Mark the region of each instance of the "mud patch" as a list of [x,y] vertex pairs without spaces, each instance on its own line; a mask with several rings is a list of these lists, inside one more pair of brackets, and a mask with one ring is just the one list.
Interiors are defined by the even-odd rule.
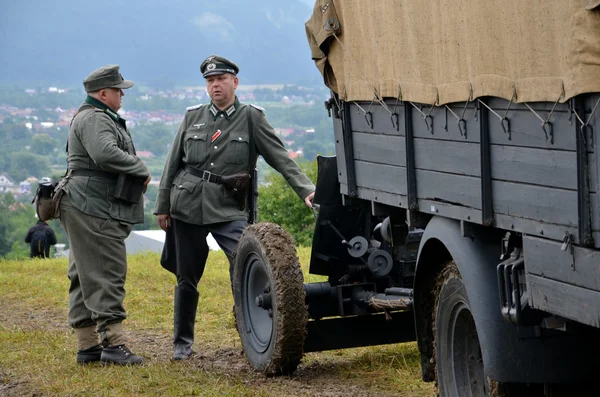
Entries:
[[7,396],[18,397],[30,396],[32,397],[37,395],[31,392],[26,382],[17,380],[13,377],[9,376],[1,367],[0,369],[0,396]]

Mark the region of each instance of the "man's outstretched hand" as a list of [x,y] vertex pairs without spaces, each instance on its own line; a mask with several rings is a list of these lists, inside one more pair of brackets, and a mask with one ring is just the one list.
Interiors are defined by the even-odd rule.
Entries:
[[311,192],[304,200],[305,204],[310,208],[312,208],[312,202],[314,198],[315,192]]

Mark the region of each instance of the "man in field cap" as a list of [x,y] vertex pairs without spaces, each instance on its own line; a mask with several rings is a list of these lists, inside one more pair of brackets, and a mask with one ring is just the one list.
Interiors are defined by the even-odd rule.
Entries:
[[265,116],[263,109],[255,105],[241,104],[235,94],[239,81],[237,76],[240,69],[235,63],[221,56],[211,55],[200,64],[200,71],[206,82],[207,91],[211,99],[210,104],[189,106],[171,148],[160,182],[155,209],[159,226],[168,233],[160,264],[177,275],[174,303],[174,360],[184,360],[191,356],[198,299],[197,287],[204,270],[209,249],[205,238],[210,232],[229,259],[231,276],[233,255],[242,233],[248,224],[251,208],[246,208],[244,192],[240,196],[236,184],[233,188],[224,181],[231,180],[248,181],[254,170],[258,155],[262,155],[269,165],[281,173],[295,192],[310,208],[315,187],[293,160]]
[[[69,324],[74,328],[78,343],[77,362],[82,364],[96,361],[125,365],[141,364],[144,360],[130,351],[127,347],[121,324],[126,317],[123,301],[125,294],[124,287],[127,269],[125,245],[124,241],[136,223],[143,223],[143,194],[150,179],[150,171],[138,157],[124,119],[118,114],[124,94],[123,90],[134,86],[132,81],[123,79],[118,65],[107,65],[93,71],[82,81],[87,95],[72,121],[68,136],[68,172],[60,205],[60,221],[69,238],[70,250],[68,275],[71,283],[69,290]],[[137,184],[141,187],[132,196],[124,196],[117,185],[131,187]]]
[[124,80],[119,70],[119,65],[106,65],[95,70],[86,77],[83,82],[86,93],[93,92],[106,88],[125,89],[131,88],[134,84],[132,80]]

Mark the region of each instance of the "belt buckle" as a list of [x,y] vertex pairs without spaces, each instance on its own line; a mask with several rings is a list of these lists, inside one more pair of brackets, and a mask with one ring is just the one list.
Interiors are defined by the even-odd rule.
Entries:
[[212,174],[210,171],[204,170],[202,174],[202,179],[210,182],[210,178]]

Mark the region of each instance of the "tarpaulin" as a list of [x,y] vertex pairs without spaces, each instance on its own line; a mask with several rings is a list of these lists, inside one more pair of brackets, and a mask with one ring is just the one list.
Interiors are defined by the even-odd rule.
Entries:
[[441,104],[471,100],[484,96],[495,96],[518,102],[551,101],[563,102],[581,93],[600,92],[600,1],[596,0],[379,0],[317,0],[312,17],[306,22],[306,31],[313,59],[324,78],[324,83],[345,100],[369,100],[387,97],[428,104]]

